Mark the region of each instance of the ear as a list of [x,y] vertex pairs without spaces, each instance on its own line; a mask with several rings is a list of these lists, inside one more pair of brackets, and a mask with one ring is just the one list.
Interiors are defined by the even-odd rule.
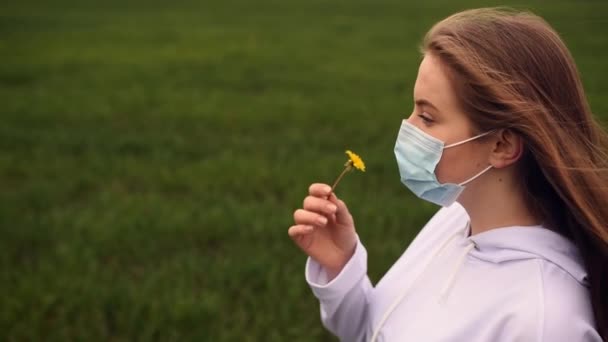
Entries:
[[489,162],[495,168],[500,169],[512,165],[520,159],[523,153],[523,138],[511,130],[507,129],[502,129],[494,135],[495,139],[494,140]]

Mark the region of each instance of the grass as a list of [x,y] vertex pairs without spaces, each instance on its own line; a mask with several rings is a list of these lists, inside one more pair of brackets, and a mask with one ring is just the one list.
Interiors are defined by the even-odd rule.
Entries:
[[[436,21],[461,9],[500,4],[495,1],[341,1],[178,1],[111,1],[4,2],[0,7],[0,99],[2,103],[0,133],[0,334],[8,341],[76,340],[320,341],[335,341],[320,325],[318,307],[303,278],[304,255],[289,241],[286,231],[311,182],[331,182],[341,170],[347,147],[364,157],[369,172],[346,176],[338,190],[354,214],[360,235],[369,250],[371,279],[377,282],[437,208],[414,198],[400,183],[392,149],[401,120],[411,110],[411,93],[419,59],[417,47],[423,34]],[[608,61],[607,3],[600,1],[539,1],[510,4],[531,9],[545,17],[561,33],[576,57],[594,112],[608,119]]]

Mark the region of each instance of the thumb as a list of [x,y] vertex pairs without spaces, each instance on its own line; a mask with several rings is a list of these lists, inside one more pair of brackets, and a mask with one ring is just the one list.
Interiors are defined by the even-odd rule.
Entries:
[[336,223],[340,225],[344,225],[353,226],[353,219],[345,203],[341,200],[332,192],[329,197],[328,200],[335,204],[337,206],[337,210],[335,214]]

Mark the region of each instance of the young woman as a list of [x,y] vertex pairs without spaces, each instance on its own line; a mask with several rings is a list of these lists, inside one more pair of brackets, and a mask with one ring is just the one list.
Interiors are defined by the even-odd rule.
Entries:
[[485,9],[460,12],[436,24],[424,38],[423,57],[415,85],[413,113],[401,125],[394,150],[403,184],[421,198],[442,206],[375,288],[367,276],[366,250],[358,239],[351,214],[326,184],[312,184],[302,207],[294,212],[295,225],[288,229],[293,240],[307,254],[306,279],[320,303],[322,324],[344,341],[599,341],[608,337],[608,166],[606,136],[593,119],[573,58],[555,31],[537,15],[503,10]]

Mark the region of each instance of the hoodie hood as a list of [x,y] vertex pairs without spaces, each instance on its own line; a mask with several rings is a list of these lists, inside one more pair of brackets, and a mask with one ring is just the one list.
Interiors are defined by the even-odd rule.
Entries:
[[511,261],[531,259],[543,259],[556,265],[566,272],[584,286],[588,286],[587,275],[584,264],[577,247],[571,241],[559,234],[543,226],[511,226],[513,227],[497,228],[468,237],[470,232],[468,226],[464,234],[476,247],[468,252],[472,257],[496,264]]

